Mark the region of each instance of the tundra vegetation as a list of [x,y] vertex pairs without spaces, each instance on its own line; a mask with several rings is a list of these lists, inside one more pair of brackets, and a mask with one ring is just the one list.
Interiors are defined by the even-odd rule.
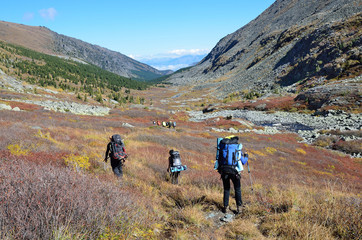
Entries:
[[[159,101],[164,96],[153,97],[153,109],[141,108],[130,108],[114,109],[109,116],[84,116],[46,111],[34,105],[8,101],[12,107],[18,106],[22,111],[1,110],[0,119],[0,219],[0,239],[7,239],[359,239],[361,235],[361,159],[318,147],[298,142],[298,136],[290,133],[267,135],[248,133],[238,134],[245,150],[249,151],[253,192],[247,171],[242,174],[242,194],[245,206],[241,214],[236,216],[232,222],[223,224],[219,219],[222,202],[222,184],[218,173],[212,169],[216,148],[216,138],[227,134],[210,131],[211,127],[223,127],[236,126],[234,121],[189,122],[186,114],[181,110],[171,114],[161,109],[170,107]],[[109,165],[103,162],[108,136],[117,132],[123,136],[129,157],[124,168],[124,178],[120,182],[114,177]],[[168,152],[172,148],[180,151],[183,164],[188,165],[188,170],[181,173],[180,185],[172,185],[167,174]],[[177,122],[177,129],[162,128],[151,124],[155,120],[167,120],[169,117]],[[151,89],[167,95],[163,89]],[[2,97],[12,93],[2,90]],[[135,127],[121,126],[127,122]],[[231,207],[235,209],[235,202],[231,199]]]

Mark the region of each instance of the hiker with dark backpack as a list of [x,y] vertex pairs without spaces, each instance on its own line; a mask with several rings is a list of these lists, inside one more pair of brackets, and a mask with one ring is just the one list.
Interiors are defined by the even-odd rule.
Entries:
[[187,166],[186,165],[182,165],[180,155],[178,151],[170,150],[169,153],[170,154],[169,159],[169,163],[168,167],[167,172],[170,172],[170,175],[172,184],[178,184],[178,178],[180,174],[180,172],[186,170],[187,168]]
[[113,171],[116,176],[120,178],[123,176],[123,172],[122,167],[125,161],[125,160],[128,156],[125,149],[125,146],[120,135],[116,134],[109,137],[110,141],[107,146],[107,148],[104,161],[107,162],[108,156],[111,160],[111,166]]
[[244,155],[241,150],[242,150],[242,144],[238,142],[238,137],[234,136],[223,138],[217,138],[217,148],[216,159],[214,168],[221,174],[221,178],[223,182],[224,193],[223,198],[223,205],[222,212],[226,213],[229,206],[230,184],[230,179],[233,183],[235,192],[236,208],[236,214],[240,213],[241,208],[242,206],[240,174],[243,170],[243,166],[248,160],[248,155],[245,151]]

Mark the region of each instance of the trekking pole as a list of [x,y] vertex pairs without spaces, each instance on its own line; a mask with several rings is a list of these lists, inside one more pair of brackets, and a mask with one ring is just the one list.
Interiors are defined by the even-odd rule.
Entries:
[[[106,170],[108,165],[107,164],[104,160],[103,162],[103,170]],[[106,160],[108,160],[109,156],[108,157],[107,155]]]
[[253,185],[251,175],[249,164],[249,162],[247,162],[248,171],[251,185],[251,190],[253,193]]

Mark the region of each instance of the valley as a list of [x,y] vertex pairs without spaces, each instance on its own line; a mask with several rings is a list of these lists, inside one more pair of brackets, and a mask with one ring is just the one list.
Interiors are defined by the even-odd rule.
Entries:
[[[360,234],[360,222],[361,158],[353,158],[341,152],[329,150],[303,142],[302,138],[293,132],[279,131],[268,132],[268,128],[252,123],[252,119],[237,114],[236,110],[219,110],[209,113],[202,114],[203,106],[218,100],[203,97],[207,92],[190,92],[176,96],[176,92],[185,92],[178,87],[152,87],[147,90],[133,92],[146,100],[144,104],[100,103],[91,99],[85,105],[110,108],[108,113],[97,116],[93,114],[81,115],[66,111],[48,110],[35,102],[47,99],[72,103],[81,101],[73,94],[49,88],[37,87],[37,94],[32,90],[14,91],[3,82],[0,103],[11,107],[1,111],[0,158],[0,188],[5,194],[0,197],[2,204],[0,210],[3,217],[0,234],[5,239],[19,236],[53,238],[141,239],[231,239],[243,237],[257,239],[306,237],[330,239],[334,238],[357,239]],[[251,171],[249,175],[246,169],[242,174],[242,198],[245,204],[241,215],[232,216],[227,222],[221,222],[222,186],[219,174],[213,169],[216,147],[216,138],[236,133],[249,155]],[[120,181],[115,178],[109,165],[103,162],[108,136],[117,133],[124,138],[129,157],[124,168],[124,178]],[[179,186],[171,184],[166,169],[169,149],[177,149],[181,154],[183,164],[189,168],[181,174]],[[152,121],[177,121],[176,129],[157,126]],[[218,104],[219,108],[227,108],[228,104]],[[250,111],[251,116],[257,116],[257,112]],[[233,198],[230,207],[235,208]],[[30,90],[36,86],[26,85]],[[9,226],[17,226],[12,231]],[[266,114],[272,116],[279,112]],[[190,94],[198,97],[190,98]],[[232,113],[232,118],[226,119]]]
[[[54,32],[46,27],[37,27],[0,21],[0,239],[188,239],[361,239],[362,233],[362,160],[361,55],[362,51],[361,4],[352,0],[276,0],[272,5],[252,21],[222,38],[198,64],[175,71],[161,71],[114,51]],[[224,188],[221,176],[214,167],[218,146],[218,138],[226,138],[232,135],[237,136],[249,158],[240,174],[242,197],[242,206],[236,206],[235,197],[238,190],[231,189],[229,209],[224,208],[223,198]],[[122,178],[117,178],[105,154],[110,138],[114,133],[121,136],[128,156],[124,162]],[[180,152],[182,166],[178,184],[174,184],[168,171],[170,149]],[[225,157],[236,156],[241,146],[237,144],[238,149]],[[236,179],[240,176],[233,170],[231,174]],[[165,124],[177,123],[172,127]]]

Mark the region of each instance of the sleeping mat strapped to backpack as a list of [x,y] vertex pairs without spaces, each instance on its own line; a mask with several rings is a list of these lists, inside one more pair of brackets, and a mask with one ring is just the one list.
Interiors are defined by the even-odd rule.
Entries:
[[171,150],[170,152],[170,156],[172,161],[172,165],[170,167],[171,172],[176,172],[183,171],[187,169],[187,167],[186,165],[182,165],[181,160],[181,159],[180,155],[178,151],[175,151]]

